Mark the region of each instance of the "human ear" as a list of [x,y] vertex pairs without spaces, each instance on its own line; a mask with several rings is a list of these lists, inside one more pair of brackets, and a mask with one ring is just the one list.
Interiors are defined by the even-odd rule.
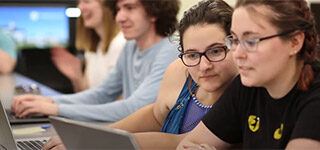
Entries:
[[298,53],[301,50],[304,43],[305,37],[305,33],[300,31],[296,31],[298,32],[293,33],[293,35],[290,39],[291,52],[290,55],[294,55]]
[[155,21],[156,23],[157,19],[156,17],[152,17],[151,16],[150,21],[154,23]]

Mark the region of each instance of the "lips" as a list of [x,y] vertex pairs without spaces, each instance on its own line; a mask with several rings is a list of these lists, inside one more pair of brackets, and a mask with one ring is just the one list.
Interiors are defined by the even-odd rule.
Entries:
[[239,72],[247,72],[253,69],[252,67],[241,66],[237,67],[239,68]]
[[216,74],[212,75],[205,75],[199,77],[202,79],[208,79],[213,78],[217,76]]
[[126,31],[130,29],[130,26],[122,26],[120,27],[122,31]]
[[84,19],[86,19],[90,18],[91,15],[87,12],[86,13],[84,12],[81,14]]

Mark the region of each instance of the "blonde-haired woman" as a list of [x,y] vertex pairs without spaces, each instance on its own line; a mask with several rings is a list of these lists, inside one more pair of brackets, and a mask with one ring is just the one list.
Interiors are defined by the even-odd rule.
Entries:
[[81,11],[81,15],[78,20],[76,34],[76,48],[79,50],[84,50],[85,72],[82,71],[82,62],[76,57],[63,48],[56,48],[52,49],[52,60],[60,71],[71,80],[75,93],[98,85],[108,73],[115,64],[120,53],[125,43],[125,40],[116,23],[113,17],[112,11],[108,7],[103,5],[103,0],[78,0],[78,7]]

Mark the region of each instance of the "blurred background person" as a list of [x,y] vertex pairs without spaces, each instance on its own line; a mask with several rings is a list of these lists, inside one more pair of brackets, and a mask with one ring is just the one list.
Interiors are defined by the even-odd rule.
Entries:
[[5,31],[0,29],[0,73],[4,74],[8,74],[12,72],[14,70],[16,62],[17,55],[15,42],[14,41],[11,37],[10,34],[6,33]]
[[[14,96],[11,108],[18,117],[23,117],[29,114],[36,113],[50,115],[61,116],[77,120],[88,121],[117,121],[129,115],[144,106],[152,103],[156,100],[164,72],[171,62],[173,62],[178,56],[177,46],[168,39],[176,29],[177,21],[176,16],[179,10],[180,0],[159,0],[155,1],[145,0],[109,0],[105,2],[113,11],[117,22],[121,28],[124,36],[128,41],[126,43],[115,66],[99,86],[74,94],[63,95],[52,97],[47,97],[29,94]],[[122,100],[117,100],[122,93],[123,95]]]
[[78,92],[90,88],[97,86],[104,78],[110,70],[116,63],[118,57],[126,41],[120,31],[108,6],[103,6],[103,0],[78,0],[78,7],[81,11],[81,15],[78,19],[76,33],[76,50],[84,50],[84,59],[85,69],[83,72],[82,62],[79,58],[71,54],[67,49],[60,47],[56,47],[51,50],[53,62],[62,73],[71,80],[74,92]]

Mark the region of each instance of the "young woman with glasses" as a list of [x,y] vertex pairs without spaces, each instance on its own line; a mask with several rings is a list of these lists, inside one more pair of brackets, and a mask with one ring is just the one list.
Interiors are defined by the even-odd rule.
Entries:
[[109,126],[122,129],[132,132],[140,132],[133,134],[141,149],[169,149],[175,148],[185,134],[193,129],[199,123],[201,119],[211,108],[238,73],[234,62],[232,56],[224,42],[224,37],[230,33],[231,17],[233,9],[228,4],[221,0],[206,0],[200,2],[185,12],[178,29],[180,42],[180,48],[181,52],[179,56],[181,60],[177,60],[169,66],[165,74],[159,94],[156,102],[143,108],[126,118]]
[[[319,63],[316,59],[318,47],[318,39],[315,27],[315,23],[306,0],[238,0],[232,19],[231,34],[225,38],[226,45],[230,49],[239,70],[240,76],[235,79],[226,90],[219,100],[210,111],[206,115],[194,130],[188,134],[183,141],[179,144],[178,149],[185,149],[197,147],[203,149],[226,149],[233,145],[241,143],[244,149],[320,149],[320,88]],[[207,145],[198,145],[200,142]]]
[[133,134],[141,149],[172,149],[176,147],[182,137],[199,123],[203,115],[209,111],[214,103],[216,102],[227,86],[238,73],[231,54],[224,43],[224,37],[230,33],[229,31],[231,23],[232,8],[221,0],[206,0],[193,7],[185,13],[179,27],[181,52],[180,56],[181,60],[177,60],[170,65],[165,74],[158,96],[157,102],[144,107],[126,118],[115,123],[108,127],[117,128],[139,133]]

